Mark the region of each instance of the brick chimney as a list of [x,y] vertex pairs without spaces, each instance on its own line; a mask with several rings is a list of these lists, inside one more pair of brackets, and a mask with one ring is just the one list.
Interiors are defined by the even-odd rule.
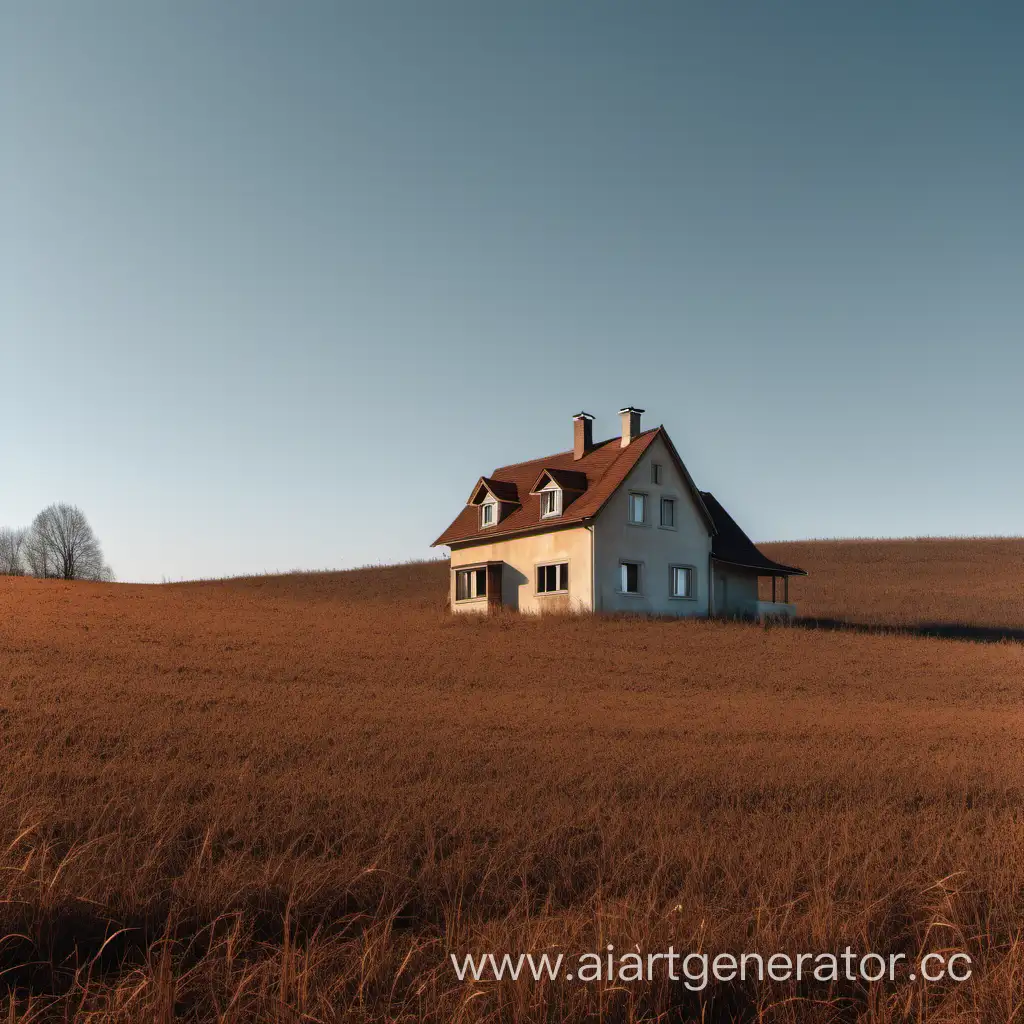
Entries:
[[573,416],[574,428],[574,446],[573,451],[575,461],[582,458],[593,450],[593,416],[586,412],[579,412]]
[[625,407],[620,409],[621,423],[621,447],[625,448],[641,433],[641,415],[645,410],[633,407]]

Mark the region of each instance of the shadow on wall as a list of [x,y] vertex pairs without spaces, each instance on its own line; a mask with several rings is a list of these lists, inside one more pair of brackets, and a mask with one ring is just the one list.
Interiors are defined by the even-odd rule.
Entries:
[[511,592],[514,596],[513,601],[507,605],[512,610],[518,610],[520,606],[519,596],[521,588],[530,583],[529,578],[524,574],[507,563],[502,566],[503,578],[502,588],[503,598]]

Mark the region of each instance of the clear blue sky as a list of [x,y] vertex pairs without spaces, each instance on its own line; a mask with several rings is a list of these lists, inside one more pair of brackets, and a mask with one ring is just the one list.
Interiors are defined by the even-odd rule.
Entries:
[[1016,4],[874,3],[412,3],[0,0],[0,524],[23,525],[47,502],[69,500],[86,510],[120,579],[145,580],[363,564],[425,555],[482,471],[571,446],[571,413],[592,410],[600,437],[617,433],[620,404],[645,406],[645,424],[665,423],[700,487],[713,490],[754,537],[1024,533],[1024,131],[1024,11]]

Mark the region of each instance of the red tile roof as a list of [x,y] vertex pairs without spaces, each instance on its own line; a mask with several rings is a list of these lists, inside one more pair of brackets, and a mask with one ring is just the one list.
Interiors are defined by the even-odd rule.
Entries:
[[[692,488],[692,482],[662,426],[642,432],[624,449],[618,437],[599,443],[582,459],[574,460],[572,450],[529,461],[498,468],[485,479],[490,483],[500,482],[515,489],[521,504],[494,526],[481,529],[476,505],[465,507],[432,546],[455,544],[471,541],[484,541],[530,530],[553,529],[592,518],[597,514],[657,437],[662,437]],[[585,476],[586,487],[582,493],[566,491],[562,516],[542,521],[539,495],[529,493],[543,470],[568,471],[578,480],[581,474]],[[699,493],[693,486],[697,502],[704,509]]]

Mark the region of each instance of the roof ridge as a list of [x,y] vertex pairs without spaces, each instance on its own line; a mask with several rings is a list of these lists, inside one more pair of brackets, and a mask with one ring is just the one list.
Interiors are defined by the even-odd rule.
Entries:
[[517,462],[506,464],[495,468],[494,473],[501,469],[509,469],[534,463],[564,455],[570,454],[572,452],[571,448],[566,450],[537,458],[524,460]]
[[[523,460],[503,465],[495,468],[494,473],[501,469],[510,469],[559,457],[565,455],[573,454],[573,449],[566,449],[561,451],[536,458]],[[595,443],[590,452],[607,445],[613,441],[621,441],[621,435],[617,435]],[[648,434],[661,430],[663,426],[657,426],[642,431],[632,440],[636,440]],[[628,445],[620,451],[628,450]]]

